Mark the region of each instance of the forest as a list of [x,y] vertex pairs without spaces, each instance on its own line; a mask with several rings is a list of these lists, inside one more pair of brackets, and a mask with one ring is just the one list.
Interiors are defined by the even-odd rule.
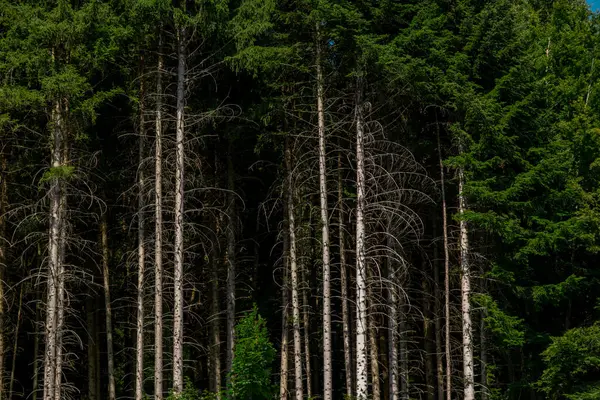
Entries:
[[0,400],[118,399],[243,400],[593,400],[600,399],[600,65],[600,16],[581,0],[0,0]]

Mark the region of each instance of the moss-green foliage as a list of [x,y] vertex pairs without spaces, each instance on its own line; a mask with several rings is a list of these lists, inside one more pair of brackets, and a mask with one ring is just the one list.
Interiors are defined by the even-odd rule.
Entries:
[[473,297],[473,301],[485,310],[485,314],[484,321],[487,328],[496,336],[496,340],[500,341],[502,345],[507,347],[524,345],[524,334],[523,321],[519,318],[509,315],[500,309],[499,305],[490,295],[478,294]]
[[276,390],[272,382],[271,377],[272,366],[276,352],[269,338],[265,320],[260,316],[256,304],[239,322],[236,326],[236,339],[232,369],[230,378],[231,382],[228,397],[238,400],[250,400],[271,399]]
[[546,367],[537,385],[553,399],[567,398],[575,400],[597,399],[600,392],[600,324],[596,324],[590,327],[576,328],[568,331],[562,336],[552,338],[552,343],[542,354]]

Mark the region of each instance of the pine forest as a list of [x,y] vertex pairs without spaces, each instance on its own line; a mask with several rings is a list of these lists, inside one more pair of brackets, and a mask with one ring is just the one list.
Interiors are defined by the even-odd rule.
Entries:
[[0,0],[0,400],[147,400],[600,400],[600,15],[584,0]]

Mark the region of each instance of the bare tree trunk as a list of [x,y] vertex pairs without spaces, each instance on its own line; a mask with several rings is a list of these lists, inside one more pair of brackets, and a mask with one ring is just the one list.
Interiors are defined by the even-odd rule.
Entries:
[[370,305],[373,311],[368,314],[369,343],[371,372],[372,390],[372,400],[381,400],[381,391],[379,367],[379,351],[377,337],[377,329],[375,315],[374,313],[375,305],[372,289],[368,285],[368,294]]
[[145,288],[144,284],[145,276],[145,258],[146,254],[145,243],[145,223],[143,210],[145,205],[144,198],[145,177],[143,164],[145,149],[146,132],[145,127],[145,90],[144,67],[144,59],[141,55],[140,60],[140,124],[138,170],[138,254],[137,310],[136,327],[136,361],[135,384],[135,400],[143,400],[144,393],[143,389],[144,375],[144,300]]
[[356,238],[356,279],[357,295],[356,344],[356,396],[357,400],[366,400],[368,396],[367,339],[367,273],[365,251],[365,224],[364,220],[365,204],[365,165],[364,142],[364,123],[362,109],[362,83],[359,77],[357,81],[356,112],[356,135],[357,183]]
[[[217,261],[218,257],[216,249],[213,249],[211,257],[211,273],[212,277],[211,282],[211,343],[210,359],[211,363],[211,375],[212,381],[211,390],[218,394],[218,397],[221,390],[221,369],[220,344],[219,303],[219,282]],[[220,229],[217,227],[216,232],[218,237]]]
[[154,378],[154,395],[156,400],[163,400],[163,302],[163,269],[162,256],[163,234],[162,199],[162,131],[163,127],[162,108],[162,74],[163,70],[162,41],[162,32],[159,32],[158,43],[159,54],[158,54],[155,121],[156,138],[155,143],[155,266],[155,344],[154,349],[155,353]]
[[487,364],[488,360],[486,335],[485,324],[486,311],[484,308],[481,312],[480,325],[480,345],[481,379],[481,400],[488,400]]
[[448,226],[447,217],[447,210],[445,192],[445,184],[444,169],[442,157],[440,139],[438,130],[437,137],[438,152],[440,172],[440,183],[442,199],[442,214],[443,232],[445,276],[444,280],[445,286],[445,348],[446,370],[446,399],[451,400],[452,389],[451,378],[451,359],[450,326],[451,322],[450,309],[450,287],[449,264],[449,250],[447,226]]
[[173,335],[173,392],[177,395],[183,391],[183,259],[184,255],[183,240],[184,187],[184,164],[185,160],[184,147],[184,138],[185,74],[185,39],[186,31],[184,27],[178,27],[178,59],[177,82],[176,129],[176,169],[175,188],[176,192],[175,201],[175,243],[174,250],[175,254],[174,277],[174,326]]
[[0,400],[4,399],[3,395],[5,386],[4,379],[5,365],[5,360],[4,356],[5,350],[5,328],[4,323],[5,317],[4,302],[5,304],[4,284],[6,265],[6,250],[7,246],[5,213],[6,214],[8,207],[7,177],[8,173],[7,169],[6,152],[7,145],[4,140],[0,149]]
[[302,280],[304,287],[302,291],[303,301],[303,308],[304,341],[306,376],[307,397],[311,400],[312,396],[311,361],[310,344],[310,333],[309,310],[309,292],[310,284],[306,278],[306,265],[304,265],[302,269]]
[[227,212],[228,216],[227,239],[227,375],[228,379],[232,368],[234,353],[236,293],[236,228],[237,222],[235,184],[234,177],[234,171],[232,157],[233,147],[230,140],[227,158],[228,194],[228,208]]
[[87,351],[88,353],[88,400],[99,400],[96,396],[97,392],[96,383],[97,379],[96,378],[98,372],[96,368],[97,363],[96,358],[96,338],[95,310],[94,301],[91,296],[91,292],[86,302],[86,325],[88,337]]
[[55,399],[60,399],[62,390],[62,376],[63,354],[64,319],[65,295],[65,256],[66,234],[65,214],[66,206],[66,198],[62,186],[61,193],[60,209],[59,213],[61,222],[60,223],[59,258],[58,289],[57,315],[56,342],[56,360],[55,383]]
[[329,224],[327,193],[326,150],[325,131],[324,100],[323,77],[321,62],[321,36],[319,30],[319,21],[316,25],[317,39],[316,53],[317,93],[318,132],[319,140],[319,185],[322,237],[323,277],[323,354],[324,400],[332,400],[333,396],[332,367],[331,317],[331,278],[330,257]]
[[295,400],[303,400],[302,363],[302,351],[301,340],[300,319],[299,280],[296,245],[294,197],[292,179],[292,170],[291,151],[288,146],[286,150],[286,161],[288,172],[288,178],[287,199],[290,254],[289,260],[291,273],[292,295],[293,328],[294,334],[294,354],[295,376]]
[[346,382],[346,394],[348,398],[351,398],[353,392],[352,377],[352,365],[350,333],[350,313],[348,305],[348,290],[345,247],[344,209],[343,194],[342,169],[341,151],[338,156],[338,183],[339,239],[341,285],[342,309],[342,320],[344,351],[345,372]]
[[15,329],[14,338],[13,350],[12,357],[12,362],[10,378],[9,385],[9,400],[12,400],[13,396],[13,388],[15,375],[16,363],[18,347],[18,341],[22,310],[23,290],[23,286],[21,286],[20,290],[17,320]]
[[[433,344],[431,339],[432,333],[433,318],[430,299],[431,293],[428,280],[423,279],[422,283],[423,303],[423,313],[424,317],[423,322],[423,333],[425,352],[425,372],[426,382],[427,400],[435,400],[435,390],[434,386],[435,376],[435,371],[433,359]],[[426,259],[423,262],[423,271],[428,271]]]
[[[59,179],[55,178],[51,181],[51,186],[49,190],[50,207],[49,224],[48,263],[47,292],[45,332],[44,381],[43,400],[53,400],[55,392],[57,357],[57,332],[58,284],[60,269],[59,261],[60,233],[60,227],[61,217],[60,213],[61,193],[61,184]],[[52,113],[53,131],[52,168],[60,168],[62,164],[62,156],[63,138],[60,102],[56,101]]]
[[470,280],[469,249],[467,223],[464,219],[464,215],[466,210],[466,199],[464,193],[464,170],[460,167],[458,171],[459,179],[459,202],[460,228],[460,247],[461,277],[461,304],[463,333],[463,353],[464,385],[464,400],[474,400],[475,396],[474,387],[474,367],[472,334],[472,326],[470,300],[470,288],[471,284]]
[[101,237],[102,257],[103,279],[105,306],[106,328],[108,379],[108,400],[116,400],[116,392],[114,370],[113,334],[112,329],[112,309],[110,293],[109,272],[109,253],[106,215],[104,215],[101,224]]
[[[440,281],[439,270],[439,252],[437,243],[434,243],[434,262],[433,266],[434,270],[434,284],[433,289],[434,293],[435,333],[436,368],[437,374],[437,391],[439,400],[443,400],[444,396],[444,378],[443,361],[442,338],[442,329],[441,318],[442,312],[441,295],[439,285]],[[437,233],[437,229],[433,228],[436,235]]]
[[280,375],[280,400],[288,400],[289,352],[289,331],[288,327],[289,305],[289,243],[289,234],[287,194],[290,189],[285,183],[283,192],[284,202],[283,208],[284,210],[283,235],[283,263],[282,296],[282,329],[281,352]]
[[408,334],[407,319],[407,301],[405,293],[401,293],[399,299],[399,321],[400,341],[399,345],[400,349],[399,355],[400,361],[400,400],[409,400],[409,376],[408,359],[409,357],[407,339]]
[[[37,400],[38,395],[39,379],[39,341],[40,331],[39,327],[40,321],[40,307],[39,302],[36,302],[35,309],[35,324],[33,358],[33,384],[31,396],[32,400]],[[39,243],[38,245],[38,254],[39,252]],[[39,299],[39,295],[35,297]]]
[[[390,257],[388,257],[388,277],[389,281],[388,298],[389,307],[388,326],[388,333],[389,381],[389,392],[390,400],[400,400],[399,372],[398,367],[399,362],[398,351],[398,329],[397,325],[398,319],[398,295],[397,297],[398,285],[397,272],[391,262]],[[391,252],[392,237],[388,238],[388,246]]]

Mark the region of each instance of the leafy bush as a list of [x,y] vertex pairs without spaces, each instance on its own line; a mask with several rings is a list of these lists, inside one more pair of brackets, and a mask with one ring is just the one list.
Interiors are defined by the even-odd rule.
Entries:
[[259,314],[255,304],[253,309],[246,314],[236,326],[236,340],[232,370],[230,376],[229,398],[239,400],[251,400],[271,399],[275,392],[275,387],[271,381],[272,364],[275,358],[276,352],[269,338],[265,320]]

